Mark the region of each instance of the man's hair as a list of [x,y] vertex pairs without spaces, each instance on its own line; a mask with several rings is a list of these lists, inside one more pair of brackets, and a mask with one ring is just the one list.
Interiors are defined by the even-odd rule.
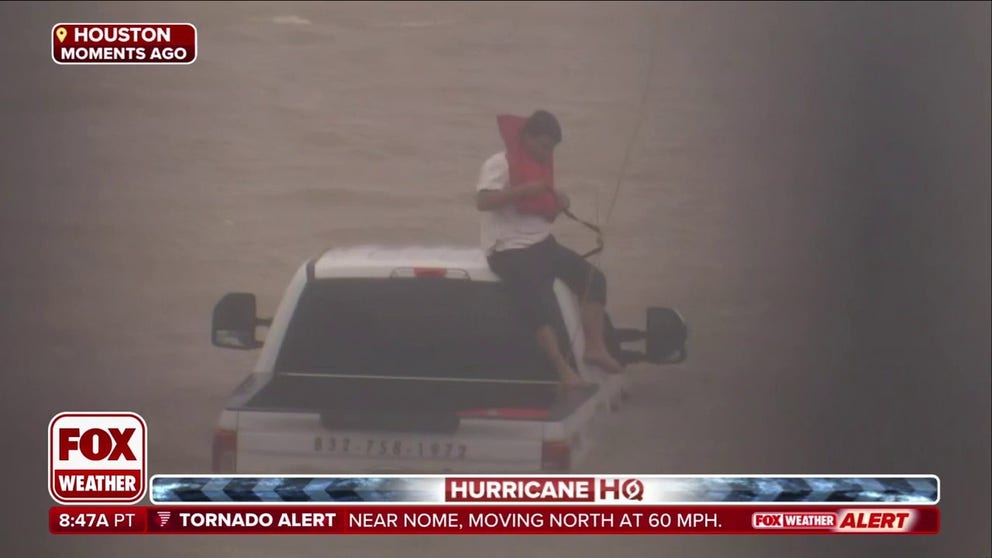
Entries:
[[523,133],[534,137],[544,135],[549,136],[556,144],[562,142],[562,131],[558,119],[550,112],[543,110],[537,110],[529,117],[523,127]]

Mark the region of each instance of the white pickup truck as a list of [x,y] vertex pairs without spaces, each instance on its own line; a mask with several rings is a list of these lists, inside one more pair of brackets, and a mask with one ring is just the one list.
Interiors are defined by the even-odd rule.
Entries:
[[[562,390],[496,275],[491,272],[480,249],[359,247],[331,250],[301,266],[292,279],[273,318],[258,318],[253,293],[227,293],[213,311],[212,343],[219,347],[262,350],[253,373],[234,391],[220,416],[213,442],[213,472],[259,474],[512,472],[569,471],[577,468],[597,437],[597,418],[618,408],[624,393],[624,375],[609,375],[573,357],[584,352],[577,300],[562,282],[555,285],[560,311],[559,333],[578,371],[591,385]],[[610,349],[623,362],[677,363],[685,359],[686,324],[674,309],[649,308],[646,331],[614,329],[607,319]],[[621,343],[644,341],[644,352],[624,350]],[[258,326],[269,327],[264,343],[255,337]]]

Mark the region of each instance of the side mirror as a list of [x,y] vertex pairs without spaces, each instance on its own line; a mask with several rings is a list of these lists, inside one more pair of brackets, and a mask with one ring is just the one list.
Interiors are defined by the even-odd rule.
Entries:
[[669,308],[651,307],[647,309],[647,319],[645,335],[645,360],[654,364],[670,364],[679,363],[687,359],[686,343],[688,335],[688,327],[680,314],[675,310]]
[[256,349],[262,346],[262,342],[256,340],[255,326],[268,324],[269,320],[261,319],[256,316],[256,296],[251,293],[228,293],[216,304],[213,311],[211,340],[214,345],[219,347],[246,350]]

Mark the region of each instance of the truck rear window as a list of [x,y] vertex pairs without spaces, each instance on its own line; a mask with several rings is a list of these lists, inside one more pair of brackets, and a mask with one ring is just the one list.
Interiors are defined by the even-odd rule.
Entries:
[[387,279],[328,279],[312,281],[305,287],[287,330],[276,364],[276,371],[413,378],[418,377],[458,379],[554,380],[556,376],[537,346],[534,338],[501,283],[429,278],[391,278]]

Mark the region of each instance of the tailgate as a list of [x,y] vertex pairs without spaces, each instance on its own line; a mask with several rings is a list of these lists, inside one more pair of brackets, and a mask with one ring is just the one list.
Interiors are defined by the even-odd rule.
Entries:
[[237,414],[236,460],[238,472],[296,474],[387,472],[532,472],[541,470],[544,441],[568,440],[581,429],[599,398],[598,386],[560,392],[557,385],[473,385],[451,382],[306,380],[298,377],[272,381],[241,407],[228,410]]

